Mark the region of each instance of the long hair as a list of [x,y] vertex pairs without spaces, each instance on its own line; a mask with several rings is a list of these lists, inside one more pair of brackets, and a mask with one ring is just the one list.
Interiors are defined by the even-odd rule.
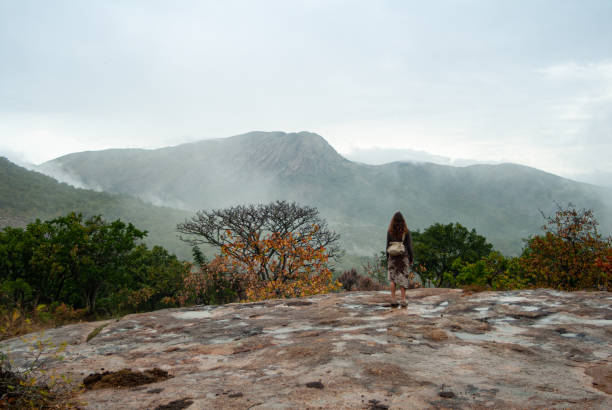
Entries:
[[388,230],[389,235],[392,239],[397,241],[401,241],[404,234],[409,232],[407,225],[404,218],[402,214],[398,210],[393,216],[390,223]]

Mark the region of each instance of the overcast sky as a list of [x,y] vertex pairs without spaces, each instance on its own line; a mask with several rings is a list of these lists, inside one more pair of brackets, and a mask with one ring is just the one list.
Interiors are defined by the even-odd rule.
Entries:
[[310,131],[319,133],[342,153],[372,147],[423,150],[440,156],[488,161],[512,161],[568,176],[592,173],[612,173],[612,1],[501,1],[330,1],[126,1],[50,1],[0,0],[0,152],[12,159],[38,163],[70,152],[115,147],[160,147],[199,139],[224,137],[255,130]]

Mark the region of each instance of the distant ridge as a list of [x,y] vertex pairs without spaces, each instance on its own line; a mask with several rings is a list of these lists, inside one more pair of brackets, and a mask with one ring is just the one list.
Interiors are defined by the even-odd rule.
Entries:
[[471,159],[446,157],[438,155],[434,155],[422,150],[401,149],[374,147],[370,148],[358,148],[344,154],[346,158],[352,161],[359,162],[366,164],[377,165],[381,165],[392,162],[399,162],[432,163],[442,165],[461,166],[465,166],[477,164],[490,164],[499,163],[496,161],[479,161]]
[[594,209],[605,231],[610,232],[612,216],[606,201],[611,191],[559,177],[536,169],[514,164],[480,165],[457,167],[424,163],[397,162],[375,166],[349,161],[336,152],[322,136],[307,132],[292,133],[256,131],[227,138],[201,141],[153,150],[120,149],[69,154],[43,164],[41,171],[55,170],[88,186],[97,187],[105,191],[132,195],[153,203],[164,203],[192,210],[222,207],[243,203],[266,202],[277,199],[285,199],[316,206],[343,235],[344,245],[349,252],[370,254],[382,248],[386,223],[395,210],[403,211],[411,228],[424,228],[435,222],[459,222],[487,236],[498,248],[507,253],[517,253],[523,244],[521,239],[538,232],[543,221],[539,211],[552,212],[555,201]]

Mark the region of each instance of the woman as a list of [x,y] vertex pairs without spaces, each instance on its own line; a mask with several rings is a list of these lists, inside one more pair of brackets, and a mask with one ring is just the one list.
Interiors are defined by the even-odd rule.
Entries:
[[411,269],[413,261],[413,252],[411,235],[404,218],[400,212],[396,212],[393,216],[390,223],[387,234],[386,251],[388,271],[388,279],[391,285],[391,291],[392,305],[397,307],[396,294],[396,286],[400,286],[401,294],[401,305],[406,307],[406,289],[414,287],[414,274]]

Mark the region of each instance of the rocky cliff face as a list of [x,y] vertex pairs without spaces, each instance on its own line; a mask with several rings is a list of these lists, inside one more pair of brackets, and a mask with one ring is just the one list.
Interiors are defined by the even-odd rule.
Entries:
[[[129,369],[141,371],[157,367],[168,372],[172,378],[136,387],[89,389],[80,395],[87,408],[153,408],[170,404],[176,408],[204,409],[221,408],[360,408],[364,409],[407,408],[612,408],[612,294],[603,292],[582,292],[568,293],[545,290],[468,294],[460,290],[421,289],[408,292],[408,308],[391,308],[384,292],[359,292],[323,295],[310,298],[165,310],[128,316],[108,323],[95,337],[86,342],[87,335],[102,323],[77,324],[46,332],[46,337],[69,343],[64,360],[48,363],[51,368],[82,380],[91,373]],[[20,339],[6,342],[17,362],[24,358],[26,347]]]

